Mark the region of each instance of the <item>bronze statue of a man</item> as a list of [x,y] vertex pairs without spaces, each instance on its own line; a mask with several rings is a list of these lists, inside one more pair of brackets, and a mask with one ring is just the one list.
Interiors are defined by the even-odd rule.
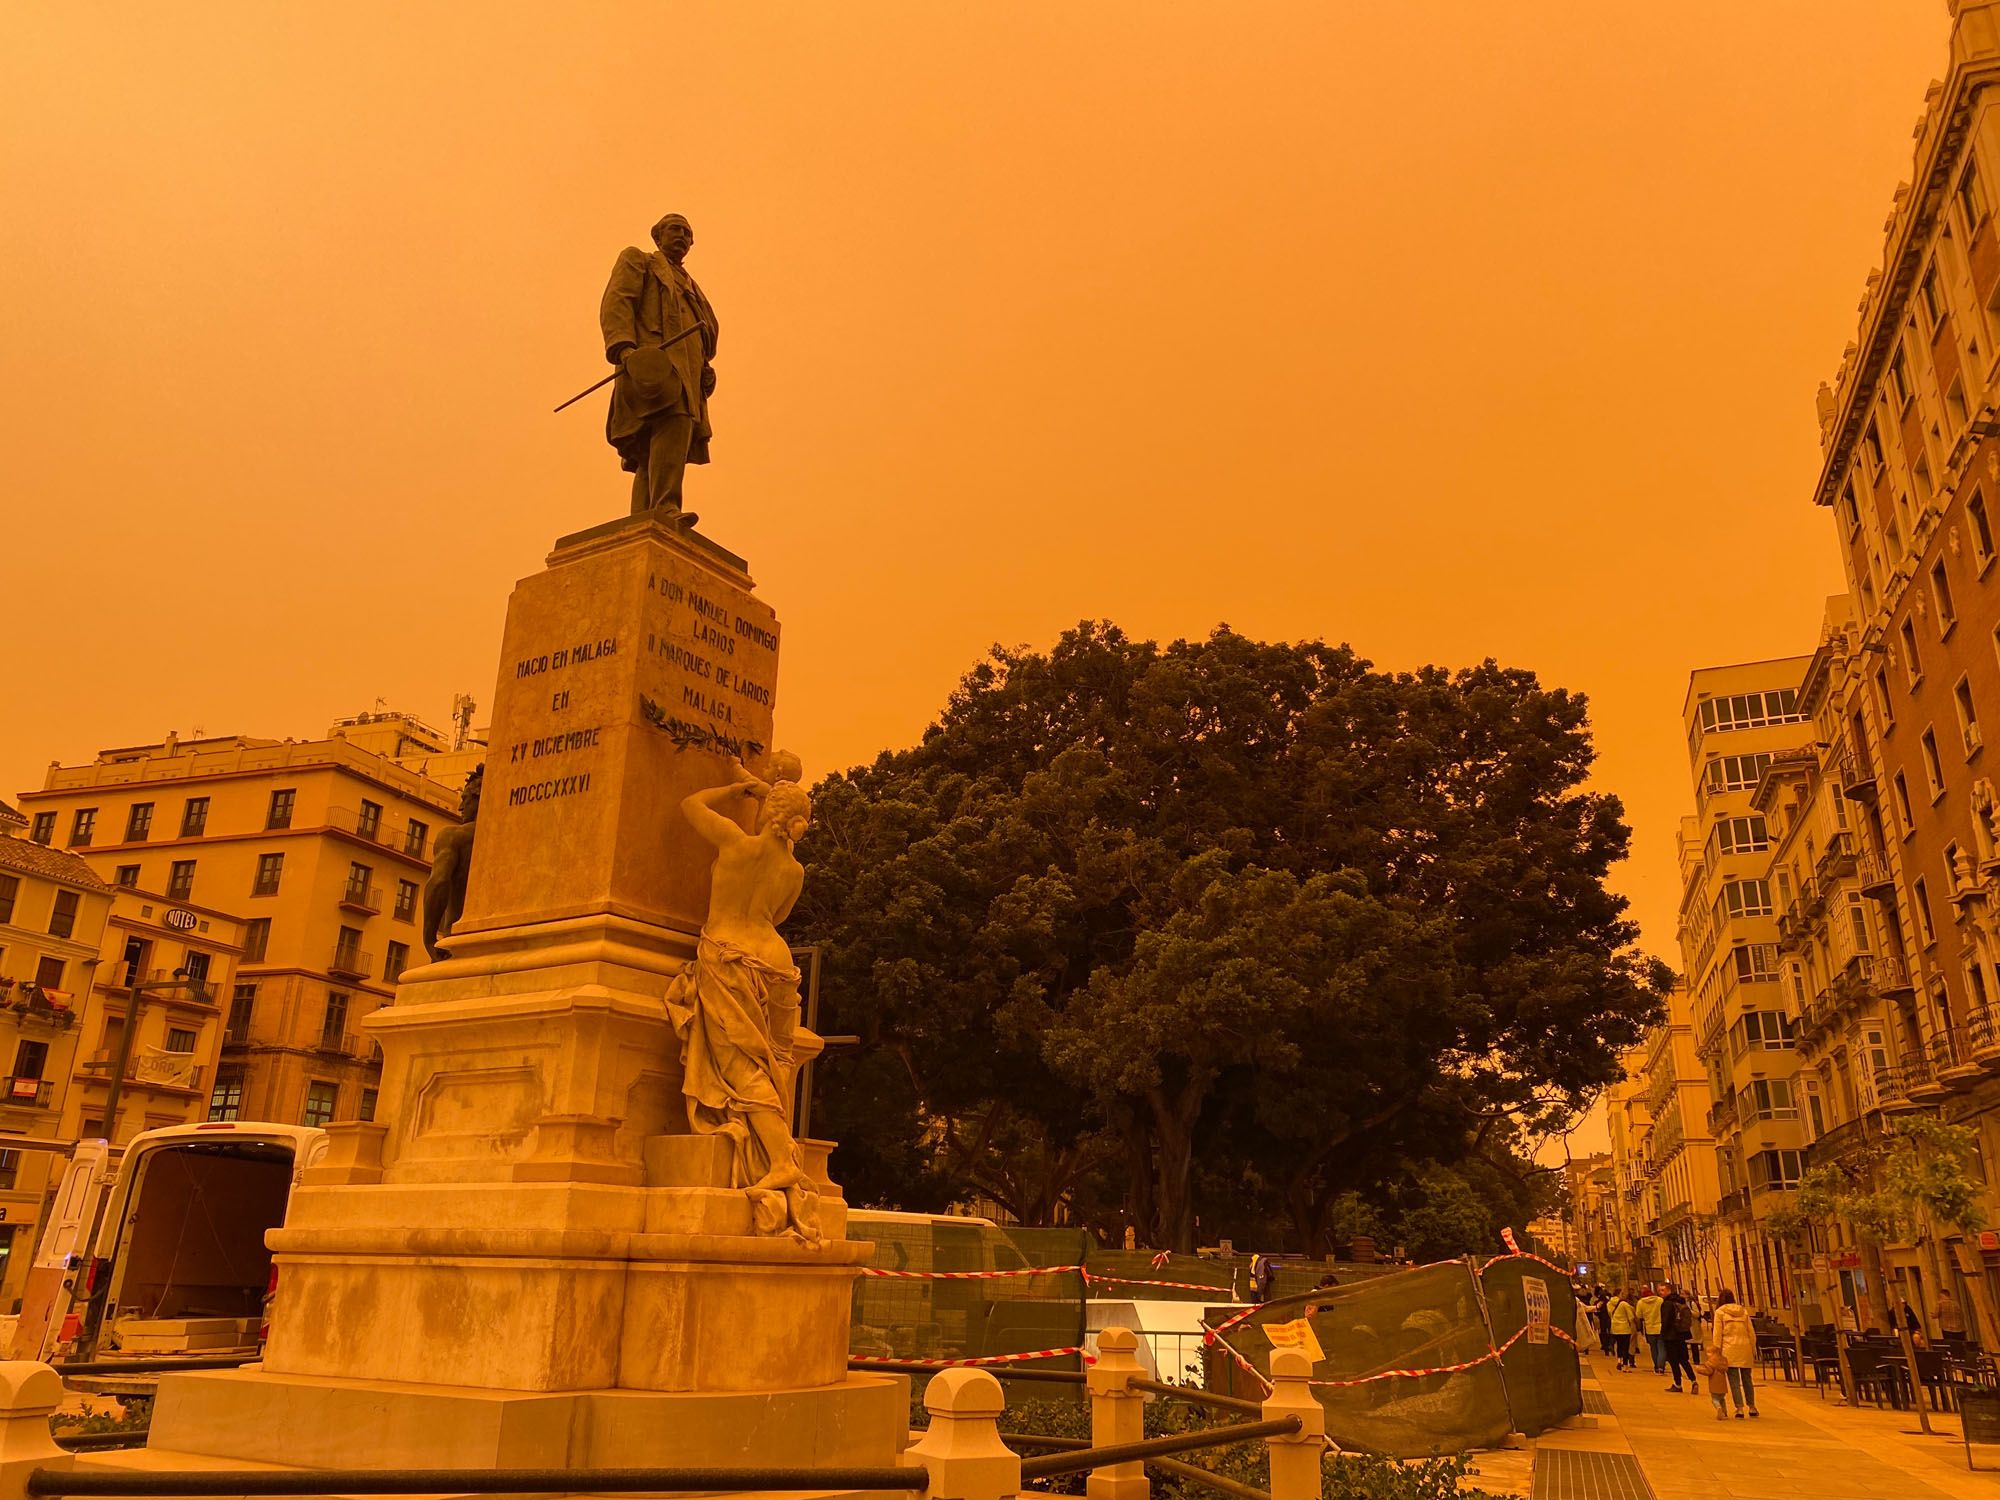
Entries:
[[682,264],[694,238],[686,218],[670,213],[653,227],[654,253],[630,246],[619,254],[601,303],[600,320],[607,360],[618,367],[607,422],[607,437],[634,478],[632,514],[652,513],[670,522],[692,525],[698,517],[681,513],[682,483],[687,463],[708,463],[711,434],[706,403],[716,383],[712,365],[717,345],[717,323],[711,305]]

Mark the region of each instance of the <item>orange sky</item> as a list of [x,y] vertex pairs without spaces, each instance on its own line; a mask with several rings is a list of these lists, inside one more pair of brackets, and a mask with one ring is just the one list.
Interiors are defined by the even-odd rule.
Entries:
[[1849,337],[1928,78],[1944,70],[1947,17],[1938,0],[1388,1],[1274,4],[450,5],[184,4],[11,6],[1,15],[0,452],[8,612],[0,791],[40,784],[41,765],[177,730],[308,736],[381,697],[441,722],[457,689],[490,703],[505,593],[559,534],[623,512],[628,483],[602,439],[602,397],[556,416],[548,408],[604,373],[594,308],[615,254],[670,208],[695,224],[694,269],[721,318],[714,464],[689,480],[706,531],[746,554],[786,627],[780,729],[815,774],[912,740],[989,641],[1044,643],[1086,614],[1163,637],[1229,624],[1257,636],[1343,638],[1386,667],[1496,657],[1591,694],[1606,785],[1626,796],[1639,836],[1623,876],[1655,951],[1675,961],[1672,832],[1691,800],[1677,710],[1692,665],[1808,651],[1839,570],[1827,519],[1807,502],[1818,459],[1812,397]]

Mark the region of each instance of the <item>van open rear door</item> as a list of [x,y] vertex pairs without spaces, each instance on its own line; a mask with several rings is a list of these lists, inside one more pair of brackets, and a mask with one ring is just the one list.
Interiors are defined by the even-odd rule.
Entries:
[[22,1308],[11,1353],[12,1359],[46,1360],[64,1334],[62,1323],[72,1308],[72,1276],[82,1274],[105,1194],[112,1179],[109,1143],[102,1139],[77,1142],[50,1209],[49,1218],[24,1285]]

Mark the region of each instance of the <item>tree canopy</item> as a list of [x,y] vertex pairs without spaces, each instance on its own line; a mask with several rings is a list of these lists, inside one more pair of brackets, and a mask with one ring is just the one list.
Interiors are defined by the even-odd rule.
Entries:
[[997,648],[965,677],[921,743],[819,785],[795,939],[821,946],[824,1029],[859,1033],[863,1049],[821,1067],[818,1117],[841,1143],[839,1169],[856,1199],[922,1209],[983,1194],[1032,1225],[1066,1213],[1110,1234],[1130,1222],[1147,1244],[1189,1249],[1197,1236],[1276,1234],[1318,1249],[1344,1193],[1397,1191],[1449,1218],[1474,1182],[1525,1205],[1521,1136],[1569,1121],[1618,1071],[1617,1056],[1655,1016],[1668,974],[1636,952],[1624,902],[1603,881],[1630,837],[1616,799],[1586,786],[1593,754],[1583,698],[1491,662],[1460,671],[1378,672],[1346,646],[1257,643],[1222,626],[1202,641],[1137,642],[1110,624],[1085,622],[1044,652]]

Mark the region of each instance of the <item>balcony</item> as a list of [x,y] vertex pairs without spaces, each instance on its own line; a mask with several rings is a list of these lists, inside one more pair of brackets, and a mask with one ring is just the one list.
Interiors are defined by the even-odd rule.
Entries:
[[1899,958],[1887,956],[1877,956],[1868,961],[1867,971],[1869,984],[1877,994],[1886,996],[1901,993],[1913,993],[1913,985],[1907,965]]
[[1718,1216],[1726,1218],[1747,1213],[1749,1205],[1748,1195],[1746,1189],[1737,1189],[1718,1198],[1717,1211]]
[[315,1051],[351,1058],[357,1054],[361,1040],[356,1033],[332,1030],[324,1030],[315,1043]]
[[41,986],[32,981],[0,978],[0,1012],[19,1021],[32,1021],[60,1028],[66,1028],[74,1024],[73,995],[68,991]]
[[1715,1102],[1710,1108],[1707,1115],[1708,1128],[1711,1135],[1717,1135],[1735,1125],[1737,1120],[1737,1108],[1735,1097],[1731,1095]]
[[1853,834],[1843,831],[1834,834],[1820,855],[1815,870],[1823,885],[1855,872],[1858,862],[1858,854]]
[[349,880],[344,887],[339,903],[343,908],[371,915],[379,913],[381,906],[381,895],[379,886],[363,881]]
[[1856,1119],[1837,1126],[1821,1135],[1806,1148],[1807,1166],[1817,1166],[1839,1161],[1858,1149],[1868,1138],[1864,1120]]
[[1922,1105],[1933,1103],[1946,1097],[1950,1091],[1945,1082],[1939,1078],[1929,1052],[1904,1058],[1903,1069],[1908,1098],[1915,1104]]
[[2000,1020],[1991,1009],[1983,1006],[1974,1008],[1968,1020],[1968,1031],[1970,1035],[1970,1055],[1981,1067],[1990,1070],[2000,1070]]
[[1843,794],[1852,800],[1872,801],[1877,794],[1876,777],[1872,762],[1864,757],[1857,757],[1849,753],[1842,753],[1838,760],[1838,775]]
[[18,1107],[48,1108],[52,1102],[53,1082],[46,1079],[16,1076],[8,1078],[4,1103]]
[[363,980],[372,974],[374,966],[374,956],[372,952],[360,949],[357,945],[336,943],[328,965],[328,974]]
[[1933,1034],[1928,1045],[1929,1060],[1934,1077],[1944,1086],[1954,1089],[1962,1087],[1980,1079],[1985,1071],[1973,1055],[1973,1040],[1970,1026],[1953,1026]]
[[1855,868],[1861,892],[1865,896],[1880,900],[1893,901],[1895,897],[1895,887],[1892,874],[1885,858],[1876,854],[1863,854],[1856,857]]
[[1907,1113],[1917,1108],[1918,1104],[1911,1099],[1909,1078],[1907,1070],[1895,1067],[1880,1067],[1873,1074],[1873,1087],[1879,1107],[1886,1114]]

